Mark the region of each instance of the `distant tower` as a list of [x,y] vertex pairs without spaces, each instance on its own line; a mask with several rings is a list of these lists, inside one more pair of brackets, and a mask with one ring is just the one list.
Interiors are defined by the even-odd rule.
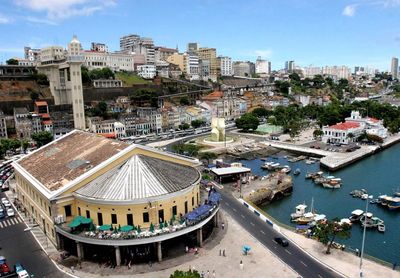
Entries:
[[398,77],[399,63],[399,59],[395,57],[393,57],[392,60],[391,67],[391,71],[392,77],[393,79],[397,79]]
[[67,54],[61,46],[52,46],[41,49],[40,54],[40,62],[37,66],[39,71],[47,75],[50,83],[50,90],[54,98],[55,105],[68,104],[72,104],[73,109],[74,125],[75,129],[85,129],[85,121],[83,97],[83,92],[81,76],[81,66],[83,62],[83,57],[81,54],[81,45],[75,35],[68,46],[68,50]]

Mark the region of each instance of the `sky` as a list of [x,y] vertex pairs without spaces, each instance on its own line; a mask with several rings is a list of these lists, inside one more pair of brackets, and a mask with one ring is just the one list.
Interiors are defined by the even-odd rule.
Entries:
[[91,42],[106,43],[111,51],[119,50],[119,38],[124,35],[135,34],[153,38],[156,45],[174,48],[178,45],[180,51],[185,51],[188,42],[198,42],[203,47],[216,47],[218,55],[230,56],[235,60],[246,60],[255,61],[258,55],[271,61],[273,69],[283,68],[286,60],[294,60],[296,65],[305,66],[346,65],[351,67],[358,66],[371,66],[387,72],[390,68],[391,57],[400,56],[400,0],[206,0],[21,0],[1,0],[0,11],[0,63],[12,57],[23,57],[23,46],[39,48],[51,45],[60,45],[65,47],[75,33],[85,49],[89,49]]

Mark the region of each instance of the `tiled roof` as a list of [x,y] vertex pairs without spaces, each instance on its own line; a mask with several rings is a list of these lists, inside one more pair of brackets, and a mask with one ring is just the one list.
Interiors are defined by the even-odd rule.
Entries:
[[360,124],[356,122],[343,122],[345,123],[340,123],[330,126],[329,127],[329,128],[334,129],[342,130],[346,130],[360,127]]
[[171,193],[182,190],[192,185],[200,178],[200,174],[195,168],[164,160],[143,155],[138,154],[133,156],[123,164],[109,171],[76,191],[75,195],[97,200],[112,201],[129,201],[158,196]]
[[75,130],[67,135],[52,143],[48,144],[17,162],[22,167],[49,190],[54,191],[62,187],[118,153],[129,146],[129,144],[109,139],[90,133]]
[[374,123],[378,123],[380,120],[375,118],[369,117],[366,119]]

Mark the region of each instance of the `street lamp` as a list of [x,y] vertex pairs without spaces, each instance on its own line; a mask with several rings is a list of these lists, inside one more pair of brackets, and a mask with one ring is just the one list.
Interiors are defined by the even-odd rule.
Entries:
[[372,194],[371,196],[370,194],[366,200],[366,207],[364,221],[364,227],[363,232],[362,245],[361,249],[360,262],[359,269],[360,277],[363,277],[362,266],[363,261],[364,247],[365,243],[366,229],[366,223],[367,219],[368,207],[369,200],[373,198]]

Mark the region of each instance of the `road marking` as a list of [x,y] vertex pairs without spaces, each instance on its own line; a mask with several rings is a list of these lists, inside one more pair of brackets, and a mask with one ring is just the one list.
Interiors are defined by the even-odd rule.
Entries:
[[291,255],[292,253],[286,249],[285,248],[285,252],[286,252]]
[[323,278],[323,276],[319,274],[318,275],[319,278]]
[[234,212],[236,212],[238,211],[234,208],[232,208]]
[[261,233],[265,235],[265,232],[262,230],[260,230]]
[[11,217],[10,221],[12,224],[13,225],[17,223],[14,223],[14,219],[12,218]]
[[274,240],[271,241],[274,242],[275,244],[279,244]]
[[229,203],[225,202],[226,205],[229,206],[230,206]]
[[300,259],[300,263],[301,263],[306,267],[308,267],[307,264],[306,264],[302,261]]
[[256,225],[252,222],[249,223],[253,226],[254,226]]
[[245,217],[242,213],[241,216],[242,218],[246,218]]
[[0,222],[0,228],[3,228],[3,222]]

